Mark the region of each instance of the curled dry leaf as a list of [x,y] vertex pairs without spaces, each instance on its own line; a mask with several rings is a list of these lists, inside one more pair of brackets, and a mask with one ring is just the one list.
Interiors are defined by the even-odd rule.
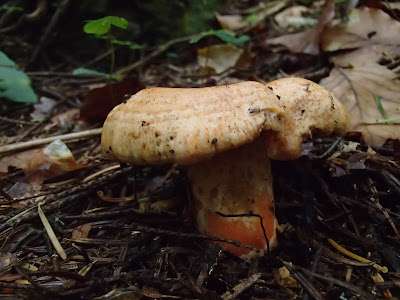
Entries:
[[217,75],[233,67],[235,67],[238,62],[244,51],[242,49],[235,47],[231,45],[214,45],[209,47],[200,49],[198,51],[198,63],[201,68],[206,70],[211,68]]

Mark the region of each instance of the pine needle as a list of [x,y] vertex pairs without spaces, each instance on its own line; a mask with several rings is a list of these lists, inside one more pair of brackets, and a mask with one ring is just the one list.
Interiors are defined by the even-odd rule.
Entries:
[[65,251],[61,245],[52,228],[46,216],[42,210],[41,207],[41,203],[39,203],[38,206],[38,213],[40,218],[49,237],[51,242],[53,245],[59,256],[64,260],[67,258],[66,252]]
[[[341,252],[341,253],[358,261],[367,263],[372,262],[372,261],[353,253],[341,246],[333,240],[329,238],[328,237],[328,242],[337,250]],[[384,266],[383,267],[375,263],[372,266],[379,271],[383,272],[381,273],[386,273],[388,272],[388,268]]]

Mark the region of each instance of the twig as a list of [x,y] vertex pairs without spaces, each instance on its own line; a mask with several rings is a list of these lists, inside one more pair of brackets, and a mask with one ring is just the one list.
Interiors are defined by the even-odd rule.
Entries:
[[140,60],[132,64],[127,66],[120,69],[116,72],[116,75],[123,75],[123,74],[133,70],[140,66],[141,66],[147,63],[152,59],[163,53],[175,44],[183,42],[189,41],[194,37],[198,35],[196,34],[197,35],[193,35],[184,37],[180,37],[169,41],[157,47],[157,49],[152,52],[147,56]]
[[1,117],[0,115],[0,121],[4,121],[6,122],[19,124],[26,125],[36,125],[36,123],[27,121],[20,120],[7,118],[8,117]]
[[377,298],[364,290],[363,290],[357,286],[350,283],[347,283],[334,278],[322,275],[297,266],[295,267],[290,267],[297,270],[300,270],[308,275],[330,282],[343,287],[361,296],[361,299],[374,300]]
[[227,292],[222,295],[221,299],[226,300],[236,299],[238,295],[250,287],[261,277],[261,273],[257,273],[252,275],[246,279],[242,281],[232,289],[232,292]]
[[29,64],[33,63],[36,59],[39,53],[42,51],[46,44],[52,32],[59,20],[61,16],[64,12],[70,1],[71,0],[64,0],[59,4],[57,9],[45,30],[44,34],[41,37],[38,44],[35,49],[33,53],[29,62]]
[[323,300],[324,298],[323,296],[311,282],[305,277],[300,273],[295,270],[297,269],[290,264],[282,260],[281,260],[284,265],[294,277],[301,285],[310,296],[316,300]]
[[39,146],[45,145],[50,143],[58,139],[64,141],[77,139],[88,138],[93,136],[100,135],[102,131],[102,127],[94,129],[61,135],[38,139],[30,141],[17,143],[12,144],[3,146],[0,147],[0,154],[1,154],[13,151],[20,151]]
[[[132,167],[127,167],[127,168],[119,170],[110,174],[107,174],[99,178],[78,186],[61,192],[57,194],[50,194],[42,201],[42,205],[43,211],[47,213],[71,203],[86,196],[92,192],[96,188],[106,182],[112,179],[127,173],[131,172]],[[38,211],[36,208],[36,203],[31,208],[27,208],[23,209],[17,214],[10,219],[0,224],[0,232],[10,227],[20,223],[24,221],[30,220],[38,216]]]

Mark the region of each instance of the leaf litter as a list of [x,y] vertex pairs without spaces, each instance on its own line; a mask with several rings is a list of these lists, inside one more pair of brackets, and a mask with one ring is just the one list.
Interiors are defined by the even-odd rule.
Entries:
[[[292,298],[335,299],[379,299],[399,295],[400,268],[398,227],[399,223],[400,169],[398,143],[387,139],[399,137],[390,130],[398,126],[391,124],[370,125],[360,124],[352,130],[362,131],[362,135],[354,132],[341,139],[313,139],[304,143],[301,158],[291,162],[273,162],[276,210],[281,229],[278,248],[264,257],[247,262],[221,250],[214,240],[198,234],[194,228],[188,203],[190,197],[184,173],[179,167],[117,166],[101,157],[99,135],[79,137],[65,144],[66,161],[47,159],[43,149],[6,153],[1,160],[0,203],[0,292],[17,299],[53,298],[58,299],[119,299],[124,296],[133,299],[159,298],[190,299],[287,299]],[[381,39],[378,31],[369,38],[367,33],[359,31],[360,38],[349,41],[349,31],[363,29],[362,23],[347,29],[345,20],[337,16],[317,29],[305,48],[303,41],[291,52],[267,48],[262,36],[275,36],[281,32],[265,25],[271,20],[257,19],[257,23],[231,29],[250,35],[249,62],[243,65],[232,62],[221,74],[199,74],[200,64],[192,58],[196,52],[192,47],[189,56],[173,60],[162,58],[150,60],[139,73],[141,83],[147,86],[199,86],[249,80],[267,82],[284,75],[302,75],[316,81],[322,80],[350,109],[355,106],[351,118],[360,123],[374,122],[387,118],[396,118],[394,100],[399,96],[395,69],[397,37]],[[62,105],[33,132],[37,140],[76,130],[77,97],[84,100],[88,93],[87,84],[80,85],[82,78],[67,79],[57,74],[52,82],[65,96]],[[85,130],[96,127],[111,109],[103,90],[97,103],[97,96],[85,103],[87,116],[83,115],[78,128]],[[274,1],[272,6],[239,7],[219,15],[235,15],[251,21],[252,14],[272,18],[287,4],[282,1]],[[35,188],[16,196],[9,191],[18,182],[30,184],[29,173],[39,171],[43,165],[47,165],[45,173],[56,167],[57,172],[40,180]],[[391,28],[398,26],[396,21],[366,8],[358,8],[352,12],[361,15],[369,21],[378,20]],[[10,130],[8,120],[0,120],[0,128],[9,141],[30,129],[22,122],[18,130]],[[13,105],[7,116],[14,121],[31,119],[32,110]],[[313,70],[305,66],[303,50],[316,48],[320,47],[313,57]],[[66,260],[60,259],[53,245],[56,239],[66,254]],[[51,118],[64,114],[76,125]],[[324,59],[320,59],[321,50],[332,59],[333,67]],[[49,226],[45,231],[39,215],[46,217]],[[326,30],[337,30],[328,38],[321,33]],[[363,132],[364,128],[376,128],[376,132]],[[36,83],[48,84],[46,80],[36,78]],[[332,8],[318,15],[332,14]],[[373,25],[364,25],[367,30],[374,29]],[[214,46],[203,44],[194,49]],[[334,241],[339,247],[332,247],[330,241]],[[329,74],[322,70],[332,67]],[[119,95],[114,101],[124,101]],[[355,94],[362,102],[355,102]]]

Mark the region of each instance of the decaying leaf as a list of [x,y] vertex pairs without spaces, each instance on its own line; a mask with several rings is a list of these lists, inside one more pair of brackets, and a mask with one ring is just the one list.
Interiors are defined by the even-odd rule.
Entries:
[[355,10],[350,14],[348,23],[333,25],[328,29],[323,41],[323,48],[327,51],[332,51],[357,48],[354,50],[334,57],[335,68],[331,72],[329,76],[321,81],[322,85],[335,94],[345,105],[349,112],[351,123],[351,130],[363,132],[364,141],[375,146],[380,146],[388,139],[400,139],[400,131],[397,125],[393,125],[400,122],[400,81],[397,74],[377,62],[384,55],[389,58],[398,55],[400,46],[400,23],[393,19],[385,13],[377,9],[361,8]]
[[250,24],[244,20],[243,16],[239,15],[221,15],[217,13],[216,18],[222,28],[233,31],[242,29],[248,26]]
[[38,121],[42,121],[47,115],[51,109],[55,106],[57,102],[53,99],[46,97],[40,97],[39,102],[39,103],[34,104],[34,110],[30,115],[33,120]]
[[7,191],[10,196],[14,198],[17,198],[31,195],[41,189],[41,185],[43,181],[53,176],[77,169],[82,168],[84,165],[76,161],[72,153],[65,143],[60,140],[56,140],[44,148],[25,151],[17,154],[3,157],[0,161],[0,171],[5,173],[9,166],[20,168],[23,170],[26,176],[19,181],[18,181]]
[[116,83],[108,84],[102,87],[95,88],[89,91],[81,107],[80,112],[80,118],[87,120],[105,120],[108,114],[112,109],[115,106],[130,98],[130,96],[136,93],[145,87],[139,80],[132,78],[127,78],[120,82]]
[[294,278],[286,267],[287,266],[284,266],[276,270],[274,270],[274,276],[279,285],[286,287],[298,287],[298,284],[295,278]]
[[365,66],[356,66],[347,69],[341,68],[334,68],[331,72],[329,77],[323,79],[320,83],[338,97],[348,110],[351,122],[351,130],[362,132],[366,142],[372,145],[379,146],[383,144],[389,138],[396,139],[400,138],[400,131],[397,125],[388,125],[382,124],[370,125],[374,123],[378,123],[384,119],[373,95],[379,95],[383,107],[390,119],[400,117],[400,81],[395,79],[397,75],[390,70],[373,62],[366,62]]
[[326,28],[321,38],[321,46],[324,51],[334,51],[346,49],[351,49],[379,44],[380,45],[400,45],[400,23],[393,19],[387,14],[381,10],[363,7],[358,9],[355,9],[349,14],[347,23],[342,23],[338,20],[333,23]]
[[307,7],[298,5],[299,6],[292,6],[275,15],[275,18],[274,18],[277,23],[281,28],[285,29],[291,26],[297,28],[305,26],[312,26],[314,25],[319,21],[315,19],[308,17],[303,17],[303,14],[309,10]]
[[72,108],[62,113],[58,114],[51,118],[51,123],[47,124],[43,129],[47,131],[55,127],[59,127],[63,128],[68,127],[68,124],[71,123],[75,125],[78,121],[76,120],[79,115],[79,109],[75,108]]
[[325,28],[334,17],[335,13],[335,2],[332,0],[326,0],[323,5],[321,9],[321,14],[318,23],[314,27],[309,29],[302,32],[284,35],[276,38],[269,39],[265,42],[266,45],[279,44],[286,46],[290,51],[297,53],[304,53],[308,54],[315,55],[319,54],[320,50],[320,39],[325,29]]
[[217,75],[233,67],[235,67],[244,51],[241,49],[231,45],[214,45],[209,47],[200,49],[198,51],[198,63],[202,69],[209,69],[213,70]]
[[77,227],[77,228],[73,230],[72,235],[72,239],[74,239],[87,238],[92,226],[90,225],[92,224],[88,223]]

